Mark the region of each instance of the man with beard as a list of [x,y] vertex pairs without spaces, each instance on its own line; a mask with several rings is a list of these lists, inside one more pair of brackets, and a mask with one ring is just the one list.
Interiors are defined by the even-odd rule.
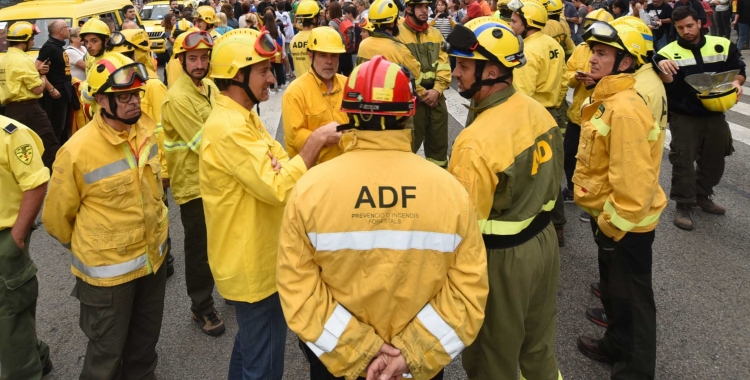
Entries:
[[557,311],[556,302],[559,274],[559,250],[550,216],[558,194],[562,176],[562,157],[561,133],[554,119],[538,102],[514,88],[515,70],[526,63],[521,41],[506,24],[492,18],[473,20],[465,26],[457,25],[447,39],[458,62],[453,74],[457,81],[461,96],[474,101],[476,117],[459,135],[455,142],[448,169],[468,191],[473,202],[487,251],[489,290],[484,323],[475,342],[463,351],[463,366],[470,379],[516,380],[518,367],[527,379],[556,380],[560,376],[554,350]]
[[[346,77],[337,73],[339,55],[346,51],[340,34],[330,27],[320,27],[312,29],[308,38],[307,47],[312,69],[290,84],[282,99],[282,112],[285,144],[287,152],[292,159],[302,148],[313,131],[330,123],[341,124],[347,124],[349,119],[346,113],[341,111],[341,107]],[[338,145],[323,148],[318,159],[319,164],[341,155],[341,150]]]
[[167,208],[162,202],[163,193],[161,182],[155,123],[141,112],[140,101],[148,75],[145,66],[113,52],[97,62],[89,74],[88,83],[101,109],[94,119],[70,138],[57,155],[42,218],[48,233],[72,252],[71,270],[77,280],[72,293],[80,302],[80,326],[88,340],[80,379],[153,378],[157,362],[156,348],[162,324],[166,281],[165,257],[168,227]]
[[424,148],[425,158],[439,166],[446,168],[448,163],[448,112],[443,93],[451,84],[450,65],[447,54],[442,49],[444,39],[441,32],[427,23],[431,0],[406,0],[406,18],[399,28],[397,40],[405,45],[420,64],[421,73],[412,73],[421,77],[419,83],[425,90],[421,94],[413,120],[414,124],[412,144],[412,151],[416,153],[424,141]]
[[214,98],[219,91],[210,79],[205,78],[209,70],[210,52],[213,46],[213,40],[207,32],[192,29],[177,37],[173,46],[175,55],[181,64],[184,72],[169,89],[162,107],[162,126],[165,138],[164,147],[172,190],[175,201],[180,207],[181,220],[185,231],[185,274],[187,291],[192,303],[191,307],[193,320],[199,324],[203,332],[212,336],[220,336],[225,330],[224,322],[215,310],[212,296],[214,281],[208,264],[206,224],[199,184],[198,170],[200,158],[200,148],[203,126],[213,108]]

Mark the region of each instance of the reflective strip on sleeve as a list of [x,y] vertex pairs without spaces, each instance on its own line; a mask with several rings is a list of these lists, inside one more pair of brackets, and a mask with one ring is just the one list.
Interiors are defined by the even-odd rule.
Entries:
[[324,329],[322,333],[315,343],[306,342],[306,345],[319,357],[324,353],[331,353],[335,348],[339,339],[352,317],[352,315],[342,306],[338,304],[324,326]]
[[429,72],[422,72],[420,78],[422,80],[434,79],[436,76],[435,72],[431,71]]
[[465,346],[454,330],[444,321],[429,302],[417,315],[417,317],[427,330],[438,339],[445,350],[453,360],[460,352],[464,350]]
[[648,141],[657,141],[659,138],[661,132],[660,127],[658,121],[655,121],[653,126],[648,135]]
[[167,250],[168,241],[165,238],[165,240],[159,247],[159,256],[162,257],[163,255]]
[[83,177],[86,184],[91,184],[108,177],[112,176],[130,169],[131,168],[129,164],[127,159],[122,159],[106,165],[87,173]]
[[202,138],[203,128],[201,128],[194,136],[191,140],[191,141],[187,143],[187,145],[191,150],[195,151],[200,147]]
[[147,160],[150,160],[156,157],[158,153],[158,146],[159,145],[155,144],[150,147],[148,156]]
[[183,150],[190,149],[186,143],[183,141],[179,140],[174,142],[170,141],[165,141],[164,144],[164,150],[166,151],[170,151]]
[[[519,233],[529,226],[537,215],[522,221],[509,221],[487,220],[478,220],[481,234],[490,235],[514,235]],[[556,200],[551,200],[542,207],[541,212],[551,211],[555,207]]]
[[123,263],[104,266],[89,266],[80,261],[74,254],[72,257],[72,266],[85,275],[92,278],[111,278],[127,274],[142,268],[146,266],[147,262],[146,253],[132,260]]
[[461,236],[455,234],[419,231],[378,230],[372,231],[339,232],[335,233],[307,233],[314,248],[319,251],[358,250],[362,251],[376,249],[409,250],[413,249],[422,250],[433,250],[445,253],[450,253],[454,252],[462,240]]
[[[697,63],[696,59],[692,58],[688,58],[684,59],[674,59],[673,62],[675,62],[678,66],[682,67],[683,66],[687,66],[696,65]],[[704,57],[704,62],[706,62],[705,59]]]
[[591,123],[597,130],[602,136],[606,136],[610,133],[611,127],[604,122],[601,118],[592,118],[590,121]]
[[652,224],[655,222],[657,222],[661,214],[661,211],[655,214],[647,216],[643,219],[637,223],[629,221],[622,217],[618,215],[616,209],[608,199],[604,205],[603,209],[610,215],[610,221],[614,226],[623,231],[627,232],[631,230],[636,227],[644,227]]

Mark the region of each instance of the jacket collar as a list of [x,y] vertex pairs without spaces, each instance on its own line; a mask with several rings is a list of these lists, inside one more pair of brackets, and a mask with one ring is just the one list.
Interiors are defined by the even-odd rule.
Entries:
[[612,75],[602,78],[597,84],[591,98],[594,101],[601,101],[615,94],[625,90],[634,88],[635,80],[632,74],[620,74],[616,75]]
[[202,78],[201,82],[206,93],[205,94],[193,83],[192,79],[188,74],[183,72],[184,75],[179,75],[174,85],[177,86],[182,90],[193,91],[197,94],[209,100],[213,94],[209,93],[211,92],[210,80],[206,78]]
[[131,140],[137,136],[145,136],[145,132],[141,123],[138,122],[132,126],[128,132],[119,132],[115,130],[109,125],[100,112],[97,112],[93,120],[101,134],[111,145],[118,145]]
[[633,75],[635,78],[643,73],[651,71],[655,71],[654,70],[653,64],[649,62],[641,66]]
[[323,95],[329,95],[337,93],[342,90],[341,82],[339,79],[338,74],[334,74],[333,81],[333,88],[331,92],[328,92],[328,89],[324,82],[317,75],[312,68],[302,77],[307,81],[311,82],[310,85],[314,85],[320,90]]
[[60,46],[61,47],[65,46],[66,43],[63,41],[59,40],[54,37],[50,36],[48,40],[48,42],[51,42]]
[[345,152],[360,150],[382,150],[411,152],[411,141],[412,139],[411,130],[406,129],[402,130],[368,131],[364,130],[349,130],[343,134],[339,143],[339,147]]
[[252,110],[248,110],[235,101],[229,97],[218,92],[215,99],[217,104],[226,108],[233,111],[240,113],[243,117],[248,125],[252,126],[259,129],[262,128],[262,124],[259,118],[254,109]]
[[503,103],[514,94],[516,93],[515,89],[511,84],[504,89],[489,95],[488,97],[484,99],[478,104],[474,107],[468,105],[464,105],[471,111],[473,111],[479,114],[488,109],[494,107]]
[[706,37],[702,34],[698,43],[699,44],[692,44],[683,39],[682,37],[678,35],[677,40],[678,45],[682,47],[683,48],[690,50],[700,50],[706,43]]

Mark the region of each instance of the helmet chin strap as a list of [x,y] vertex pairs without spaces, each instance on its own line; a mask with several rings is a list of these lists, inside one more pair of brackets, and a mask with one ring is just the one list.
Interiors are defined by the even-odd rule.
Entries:
[[491,79],[482,79],[482,75],[484,70],[485,65],[485,61],[476,61],[475,72],[475,80],[471,87],[467,90],[461,91],[460,90],[459,95],[466,99],[470,99],[484,86],[491,86],[498,83],[505,83],[510,86],[510,83],[506,80],[512,77],[512,72],[504,75],[497,78]]
[[112,113],[107,112],[102,106],[101,110],[102,114],[106,118],[119,121],[125,124],[130,125],[135,124],[140,118],[143,112],[139,109],[138,115],[127,119],[116,116],[118,107],[115,98],[115,96],[111,94],[107,94],[108,99],[110,108],[112,111]]
[[232,79],[230,83],[243,89],[246,94],[250,99],[253,103],[255,105],[259,104],[260,102],[254,94],[252,90],[249,86],[249,78],[252,66],[248,66],[244,74],[244,78],[243,83]]

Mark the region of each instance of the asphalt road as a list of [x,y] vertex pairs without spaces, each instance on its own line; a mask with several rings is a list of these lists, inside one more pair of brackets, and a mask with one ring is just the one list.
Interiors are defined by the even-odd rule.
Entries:
[[[728,158],[724,178],[716,190],[716,201],[728,208],[727,216],[713,216],[697,211],[694,217],[696,228],[691,232],[682,231],[671,225],[675,203],[670,203],[663,215],[655,236],[653,269],[654,289],[658,313],[657,379],[750,379],[750,292],[745,288],[750,282],[750,214],[750,146],[735,140],[736,153]],[[158,349],[160,357],[156,373],[159,379],[225,379],[237,325],[232,307],[225,304],[219,295],[215,294],[216,308],[226,321],[227,332],[217,339],[203,334],[192,320],[184,282],[183,233],[177,207],[170,207],[172,247],[176,260],[176,274],[168,280],[163,326]],[[574,340],[580,335],[600,336],[604,331],[584,318],[585,308],[599,306],[599,301],[589,293],[588,287],[598,276],[595,245],[588,225],[578,220],[579,211],[575,205],[567,204],[566,246],[561,249],[561,273],[558,297],[558,318],[556,352],[564,379],[608,379],[609,367],[589,360],[577,351]],[[79,304],[70,294],[75,280],[69,269],[70,254],[42,229],[34,233],[31,244],[32,255],[39,268],[40,291],[37,314],[39,336],[49,344],[55,369],[46,379],[75,379],[81,368],[87,342],[78,325]],[[284,379],[305,379],[308,367],[298,347],[296,337],[290,332],[287,336]],[[280,94],[261,106],[261,115],[272,134],[283,142],[278,116]],[[451,113],[450,128],[451,142],[463,127],[461,107],[451,100]],[[446,370],[446,379],[465,379],[458,357]],[[665,154],[659,183],[669,192],[671,168]],[[750,114],[732,112],[728,119],[742,126],[750,126]]]

